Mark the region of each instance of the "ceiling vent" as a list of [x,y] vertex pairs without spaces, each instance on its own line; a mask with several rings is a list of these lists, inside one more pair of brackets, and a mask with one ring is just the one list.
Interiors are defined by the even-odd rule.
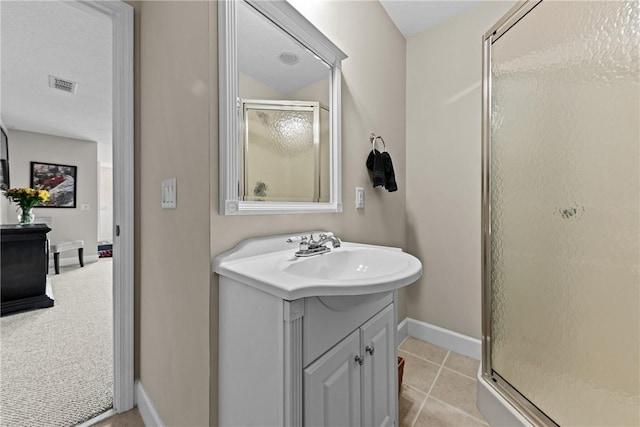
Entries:
[[49,75],[49,87],[61,90],[70,93],[76,93],[77,83],[69,80],[62,79],[58,77],[53,76]]
[[279,55],[279,60],[283,63],[287,65],[294,65],[298,63],[299,62],[299,58],[297,54],[290,52],[284,52]]

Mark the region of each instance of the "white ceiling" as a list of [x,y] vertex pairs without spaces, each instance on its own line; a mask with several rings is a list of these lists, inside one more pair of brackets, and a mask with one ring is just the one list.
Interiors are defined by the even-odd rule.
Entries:
[[[238,7],[238,27],[244,30],[238,34],[238,66],[240,71],[285,94],[289,94],[329,76],[328,70],[311,54],[250,7]],[[481,0],[379,0],[386,11],[405,38],[412,37],[431,27],[447,20],[480,4]],[[284,51],[296,53],[300,58],[300,62],[293,66],[285,65],[278,61],[278,56]]]
[[[6,127],[98,142],[98,160],[105,165],[112,164],[112,117],[111,22],[105,18],[94,16],[78,8],[60,1],[2,1],[0,39],[2,74],[1,102],[2,120]],[[77,90],[75,95],[48,87],[49,75],[77,82]]]
[[[311,85],[330,76],[330,68],[294,40],[282,30],[249,6],[240,4],[237,9],[238,13],[237,26],[243,30],[238,32],[238,69],[242,72],[284,94],[289,94]],[[298,56],[299,62],[294,65],[286,65],[277,58],[284,52],[290,52]]]
[[459,0],[380,0],[380,2],[405,38],[409,38],[418,34],[433,26],[445,21],[478,5],[484,0],[470,0],[465,1]]

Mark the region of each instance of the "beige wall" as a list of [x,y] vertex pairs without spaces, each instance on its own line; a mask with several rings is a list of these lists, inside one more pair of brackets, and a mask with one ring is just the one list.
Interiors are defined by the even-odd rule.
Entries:
[[[10,183],[12,188],[30,186],[30,162],[34,161],[77,166],[76,208],[34,208],[35,217],[51,217],[53,221],[49,238],[52,244],[70,240],[84,240],[84,255],[97,255],[98,215],[98,183],[97,150],[96,142],[55,136],[12,129],[8,129],[10,165]],[[11,203],[5,219],[5,223],[17,223],[16,204]],[[71,252],[61,253],[61,258],[77,257]],[[89,210],[81,211],[81,204],[89,204]]]
[[407,289],[407,313],[409,317],[477,338],[481,338],[480,212],[482,35],[513,6],[513,2],[495,2],[484,4],[408,40],[407,49],[407,249],[423,261],[424,273],[420,281]]
[[113,167],[99,164],[99,186],[98,203],[99,207],[98,218],[98,240],[113,240]]
[[[376,2],[344,1],[336,2],[308,2],[304,0],[293,0],[289,2],[330,38],[349,56],[342,64],[342,114],[343,196],[344,212],[340,214],[269,217],[273,225],[283,232],[294,229],[302,230],[318,227],[330,229],[343,239],[404,247],[405,163],[405,41],[380,4]],[[369,175],[364,164],[370,149],[368,136],[371,131],[384,136],[391,155],[398,180],[399,192],[390,193],[381,189],[373,189]],[[366,194],[366,209],[355,210],[355,186],[364,186]],[[353,21],[368,22],[368,26],[354,26]],[[257,225],[261,222],[258,218],[246,218]],[[232,222],[235,218],[221,218]],[[385,57],[383,65],[379,57]],[[272,234],[267,230],[262,234]]]
[[[217,93],[212,89],[211,169],[211,251],[214,256],[232,247],[241,240],[249,237],[288,233],[313,229],[329,229],[345,240],[405,247],[405,41],[378,2],[319,2],[291,1],[304,15],[350,56],[343,63],[343,151],[343,196],[344,212],[336,214],[277,215],[267,216],[219,216],[217,202],[218,198],[217,111]],[[393,159],[400,191],[394,193],[372,188],[364,162],[369,151],[368,136],[372,131],[384,136]],[[217,400],[217,276],[213,275],[211,301],[211,407],[212,425],[216,425]],[[364,187],[366,192],[366,209],[355,211],[354,194],[356,186]],[[216,49],[217,38],[215,33],[216,11],[212,9],[212,52]],[[210,58],[212,81],[217,81],[217,57],[213,54]],[[404,318],[404,302],[400,301],[399,318]],[[353,22],[367,22],[367,25],[354,25]]]
[[[169,426],[202,426],[209,424],[209,318],[210,314],[209,169],[209,83],[208,2],[150,2],[136,3],[136,131],[136,219],[137,237],[136,282],[139,377],[165,424]],[[174,210],[161,209],[160,190],[161,180],[176,177],[178,208]]]
[[330,105],[330,78],[328,77],[303,88],[287,96],[287,99],[294,100],[315,101],[319,102],[328,108]]
[[[232,247],[244,238],[314,229],[329,229],[343,239],[405,247],[405,41],[378,2],[322,2],[307,10],[303,2],[295,5],[350,56],[343,64],[343,214],[325,214],[221,217],[218,213],[217,7],[214,2],[132,2],[136,10],[136,226],[136,292],[137,372],[144,387],[167,425],[217,425],[217,323],[218,311],[217,276],[210,274],[210,258]],[[372,131],[384,136],[393,159],[400,191],[392,193],[372,188],[364,163],[369,150],[368,135]],[[160,180],[177,177],[178,206],[177,210],[161,210],[160,205]],[[356,211],[353,192],[356,186],[366,187],[366,209]],[[369,22],[368,26],[353,26],[355,20]],[[404,317],[404,304],[400,302],[400,318]]]
[[[11,215],[10,208],[13,205],[3,195],[0,199],[0,224],[5,224],[10,222],[9,215]],[[0,127],[7,133],[6,128],[0,115]],[[9,183],[11,186],[11,181]]]
[[5,224],[15,220],[10,219],[10,215],[14,215],[11,211],[11,207],[14,205],[10,202],[4,196],[0,198],[0,224]]
[[269,100],[267,99],[276,100],[285,99],[283,94],[267,85],[243,73],[239,72],[238,75],[238,87],[240,99],[254,99]]

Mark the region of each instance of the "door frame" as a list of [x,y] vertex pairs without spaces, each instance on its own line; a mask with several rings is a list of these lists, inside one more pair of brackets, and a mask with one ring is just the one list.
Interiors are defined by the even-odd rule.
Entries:
[[95,0],[72,0],[66,2],[95,16],[111,19],[112,25],[112,98],[113,186],[114,190],[113,207],[113,289],[114,385],[113,408],[118,414],[133,408],[135,402],[134,377],[134,131],[133,40],[134,36],[133,21],[133,8],[123,1]]

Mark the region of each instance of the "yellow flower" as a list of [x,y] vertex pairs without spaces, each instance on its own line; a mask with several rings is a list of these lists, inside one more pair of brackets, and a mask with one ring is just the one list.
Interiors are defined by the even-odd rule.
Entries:
[[50,197],[49,192],[45,190],[38,190],[31,188],[13,188],[5,190],[5,196],[19,206],[24,210],[29,210],[35,206],[47,202]]
[[39,190],[38,193],[39,198],[41,199],[43,203],[46,203],[49,199],[49,192],[46,190]]

